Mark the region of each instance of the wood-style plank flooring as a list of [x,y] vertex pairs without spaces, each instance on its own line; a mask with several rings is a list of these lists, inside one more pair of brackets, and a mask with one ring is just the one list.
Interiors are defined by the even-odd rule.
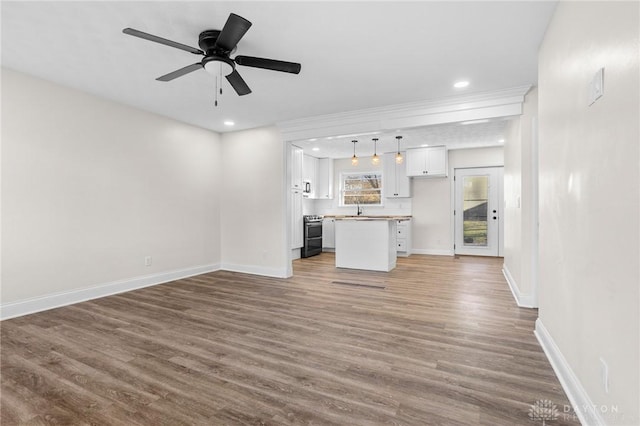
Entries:
[[334,269],[334,255],[327,253],[294,262],[294,277],[284,280],[220,271],[6,321],[1,323],[1,425],[30,424],[179,425],[292,424],[335,425],[534,425],[528,415],[532,403],[548,399],[558,407],[558,417],[552,425],[578,424],[576,419],[562,411],[569,402],[533,334],[536,310],[517,308],[501,272],[502,259],[489,258],[413,256],[399,259],[397,269],[388,273]]

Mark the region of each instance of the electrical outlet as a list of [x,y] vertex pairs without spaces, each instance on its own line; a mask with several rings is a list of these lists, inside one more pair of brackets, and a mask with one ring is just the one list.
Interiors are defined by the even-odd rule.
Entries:
[[609,378],[608,366],[605,360],[601,357],[599,360],[601,365],[601,376],[603,387],[605,393],[609,393],[609,385],[610,387]]
[[151,256],[147,256],[144,258],[144,262],[145,266],[151,266],[152,264],[152,258]]

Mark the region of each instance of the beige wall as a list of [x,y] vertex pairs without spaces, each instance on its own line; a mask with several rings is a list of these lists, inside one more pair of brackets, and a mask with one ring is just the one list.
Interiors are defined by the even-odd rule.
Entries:
[[505,201],[504,214],[504,269],[511,285],[515,287],[514,291],[518,302],[521,306],[537,306],[536,293],[533,285],[534,263],[537,258],[534,255],[536,235],[534,229],[535,213],[538,209],[534,192],[534,181],[537,177],[533,162],[536,158],[532,129],[535,125],[538,113],[538,96],[537,89],[533,89],[526,95],[523,107],[523,114],[510,122],[505,141],[504,154],[505,158],[504,181],[504,195]]
[[221,200],[222,267],[225,269],[281,277],[286,276],[289,264],[287,255],[288,245],[286,220],[287,216],[285,192],[285,165],[284,144],[279,131],[275,126],[224,134],[222,138],[222,156],[224,160],[222,166],[223,186]]
[[451,211],[452,195],[453,169],[458,168],[500,166],[504,165],[503,147],[454,150],[448,151],[449,171],[448,178],[412,178],[412,241],[413,251],[417,253],[428,254],[453,255],[452,215]]
[[[211,132],[98,98],[9,70],[2,69],[2,304],[103,285],[112,282],[196,267],[211,266],[220,263],[220,209],[219,202],[221,154],[219,136]],[[144,256],[152,256],[152,266],[144,266]]]
[[[640,363],[640,264],[640,209],[639,142],[640,138],[639,35],[639,2],[560,2],[543,41],[539,56],[540,268],[539,314],[541,322],[591,401],[599,407],[617,407],[618,414],[600,413],[606,424],[640,425],[639,367]],[[605,67],[604,96],[591,106],[587,106],[587,89],[589,81],[600,67]],[[606,394],[601,379],[600,358],[605,360],[609,367],[610,389]]]

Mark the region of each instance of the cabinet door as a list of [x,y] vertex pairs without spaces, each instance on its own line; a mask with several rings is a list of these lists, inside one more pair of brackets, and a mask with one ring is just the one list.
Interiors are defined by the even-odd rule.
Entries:
[[427,160],[427,151],[424,149],[408,149],[406,152],[406,176],[423,176],[425,175]]
[[328,248],[335,249],[335,219],[331,218],[327,218],[323,220],[323,231],[322,240],[323,240],[322,244],[323,248]]
[[407,176],[434,177],[447,177],[447,151],[445,146],[437,146],[435,147],[419,148],[407,150],[407,170],[406,172]]
[[290,166],[291,170],[291,189],[303,189],[303,178],[302,180],[303,172],[303,151],[300,147],[292,146],[291,153],[291,162]]
[[317,181],[315,198],[320,199],[333,199],[333,159],[327,158],[318,159],[317,166]]
[[[383,169],[384,177],[383,186],[386,198],[397,198],[410,197],[410,179],[406,173],[406,162],[404,161],[400,164],[395,163],[395,153],[386,153],[383,158]],[[406,152],[402,154],[406,159]]]
[[[393,161],[395,173],[395,181],[396,185],[395,189],[395,197],[404,198],[411,197],[411,190],[410,179],[407,174],[406,169],[407,165],[405,161],[398,165],[395,161]],[[402,154],[406,159],[406,152]]]
[[445,146],[437,146],[439,147],[428,148],[427,167],[428,175],[435,176],[447,176],[447,152]]
[[317,176],[317,158],[307,155],[303,155],[303,177],[304,191],[308,186],[309,192],[305,192],[305,197],[312,198],[316,198]]
[[302,190],[292,190],[291,217],[291,249],[299,248],[303,246],[303,197]]

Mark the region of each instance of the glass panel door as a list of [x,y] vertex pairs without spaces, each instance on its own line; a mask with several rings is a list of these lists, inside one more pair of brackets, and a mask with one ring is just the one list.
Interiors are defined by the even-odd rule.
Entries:
[[488,220],[487,222],[489,183],[489,176],[465,176],[463,179],[463,242],[465,246],[487,246]]
[[471,255],[494,256],[500,256],[502,197],[502,167],[489,167],[483,168],[455,169],[455,208],[454,225],[455,243],[454,252],[458,254]]

